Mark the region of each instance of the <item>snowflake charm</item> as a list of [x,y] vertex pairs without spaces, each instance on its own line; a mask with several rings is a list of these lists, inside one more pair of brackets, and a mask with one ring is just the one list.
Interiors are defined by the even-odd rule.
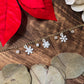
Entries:
[[49,48],[50,44],[48,40],[47,42],[44,38],[42,41],[43,41],[43,44],[42,44],[44,48]]
[[66,42],[68,39],[66,35],[61,34],[60,37],[61,35],[60,40],[61,38],[61,42]]
[[28,48],[26,44],[24,47],[26,49],[25,52],[27,52],[28,55],[32,54],[33,48],[32,49],[30,45]]

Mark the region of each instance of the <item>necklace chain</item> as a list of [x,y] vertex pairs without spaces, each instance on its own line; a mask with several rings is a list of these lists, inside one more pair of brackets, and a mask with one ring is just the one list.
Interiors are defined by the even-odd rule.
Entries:
[[[42,40],[42,39],[46,39],[56,35],[59,35],[60,33],[64,33],[68,31],[70,31],[76,29],[77,29],[84,26],[84,24],[80,24],[82,25],[78,25],[68,29],[65,29],[59,32],[57,32],[53,34],[51,34],[42,38],[32,41],[25,43],[26,45],[33,44],[34,44]],[[11,50],[20,48],[24,46],[25,45],[17,46],[18,45],[14,46],[13,47],[0,50],[0,52],[3,52]]]

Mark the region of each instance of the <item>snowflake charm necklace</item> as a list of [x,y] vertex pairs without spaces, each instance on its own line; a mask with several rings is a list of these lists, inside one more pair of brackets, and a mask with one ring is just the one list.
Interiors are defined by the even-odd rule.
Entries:
[[[68,40],[67,35],[64,35],[64,33],[59,33],[59,36],[58,35],[53,35],[54,36],[54,40],[57,40],[60,39],[61,40],[61,42],[64,42],[65,43]],[[24,49],[27,49],[25,51],[29,55],[33,53],[33,50],[34,50],[31,46],[28,47],[29,44],[31,44],[29,43],[29,44],[28,43],[24,45]],[[43,46],[43,48],[49,48],[50,47],[50,42],[49,41],[46,41],[46,38],[42,39],[42,46]],[[35,42],[35,46],[39,48],[41,44],[38,43],[39,41],[37,41]],[[20,50],[16,50],[16,54],[20,54]],[[72,33],[75,33],[75,31],[74,30],[69,31]],[[60,38],[59,37],[60,37]]]

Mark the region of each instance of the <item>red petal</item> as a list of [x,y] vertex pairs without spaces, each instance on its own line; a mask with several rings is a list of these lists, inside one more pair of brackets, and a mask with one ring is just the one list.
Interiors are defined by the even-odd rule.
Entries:
[[[28,6],[24,5],[25,4],[20,1],[22,0],[19,0],[19,2],[23,9],[28,12],[28,13],[34,17],[42,19],[54,20],[57,21],[55,16],[53,7],[52,2],[52,0],[43,0],[44,4],[45,4],[45,8],[29,8]],[[33,5],[32,2],[31,4]]]
[[16,0],[0,0],[0,40],[3,46],[4,46],[7,41],[15,34],[19,27],[21,23],[21,13],[20,9]]
[[44,8],[44,4],[43,0],[18,0],[22,3],[24,3],[22,4],[30,8]]

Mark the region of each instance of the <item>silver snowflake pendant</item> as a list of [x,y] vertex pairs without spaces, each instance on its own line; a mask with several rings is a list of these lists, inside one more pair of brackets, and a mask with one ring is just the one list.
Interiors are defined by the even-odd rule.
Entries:
[[44,38],[42,41],[43,41],[43,44],[42,44],[44,48],[49,48],[50,44],[48,40],[47,42]]
[[28,48],[26,44],[24,47],[26,49],[25,52],[27,52],[28,55],[32,54],[33,52],[32,53],[33,49],[33,47],[32,49],[30,45]]
[[61,37],[60,38],[61,42],[66,42],[68,39],[66,35],[63,35],[63,33],[60,34]]

